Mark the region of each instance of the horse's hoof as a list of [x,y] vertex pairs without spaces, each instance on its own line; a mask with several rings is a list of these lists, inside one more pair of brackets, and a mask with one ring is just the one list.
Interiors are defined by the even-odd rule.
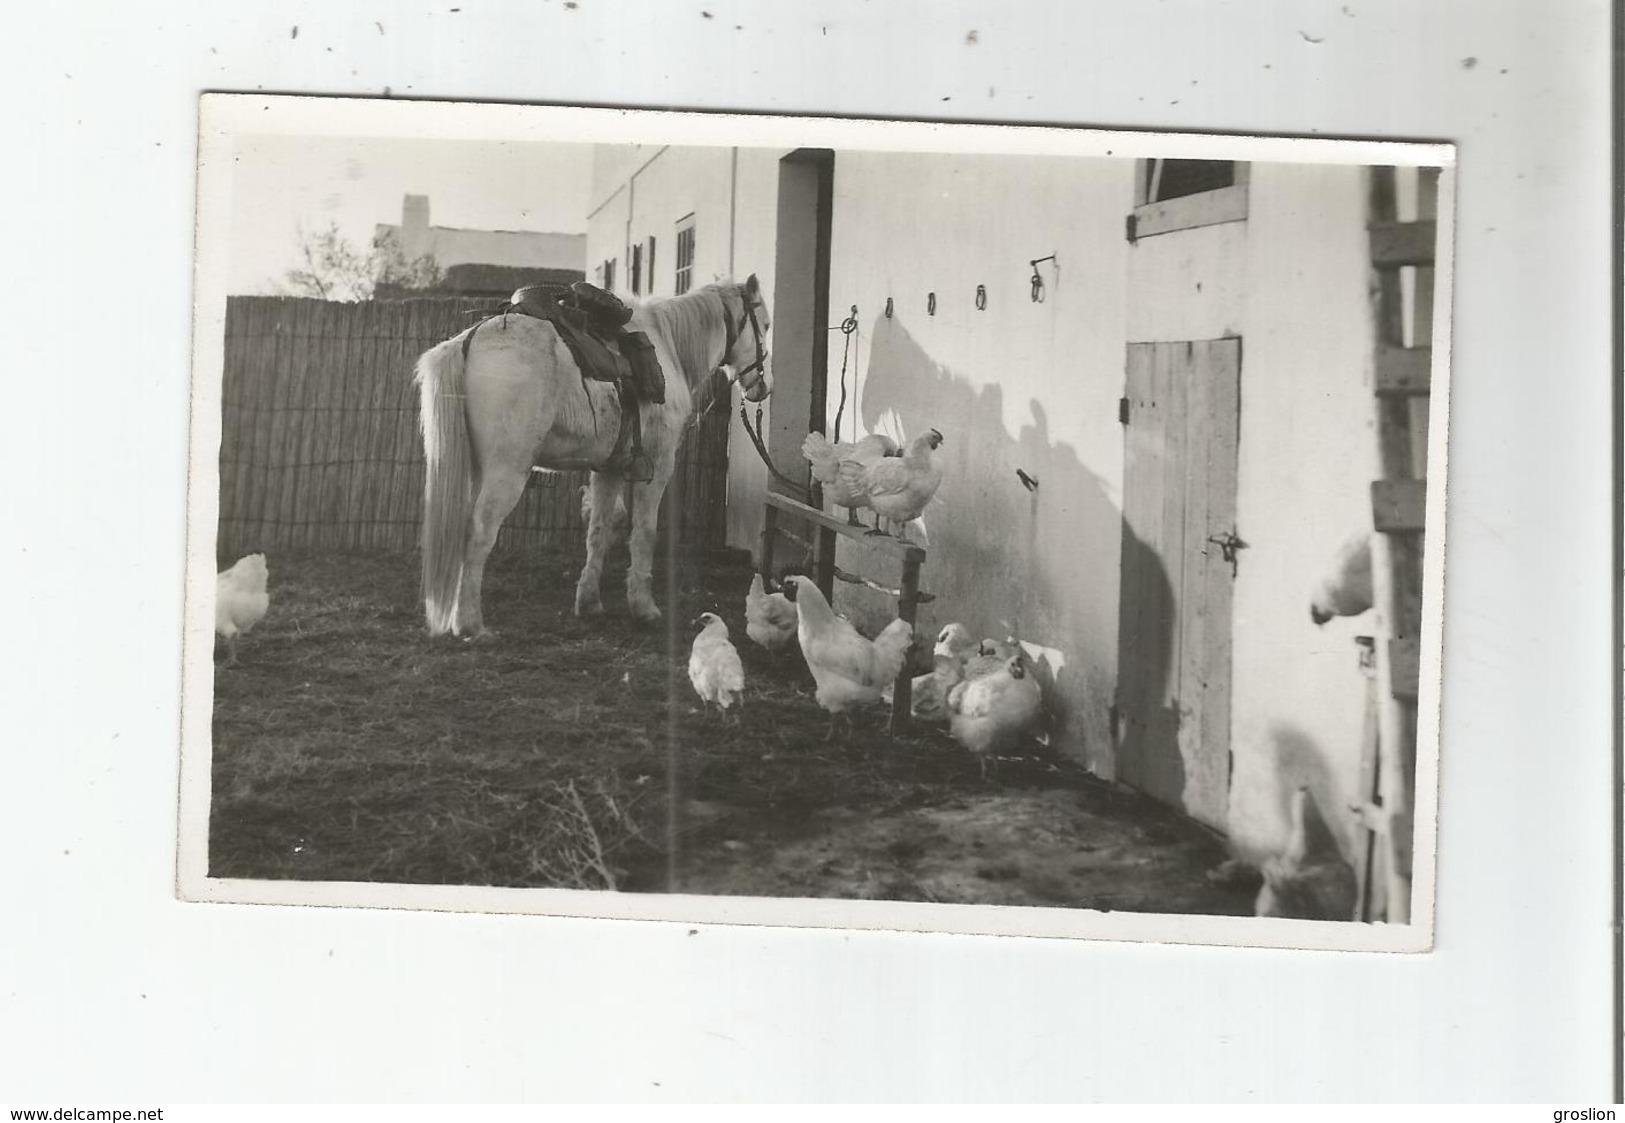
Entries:
[[597,598],[588,599],[578,598],[575,605],[575,616],[580,617],[590,617],[602,615],[605,611],[601,600]]
[[658,625],[662,619],[662,613],[658,608],[652,605],[646,605],[642,606],[632,605],[629,610],[634,622],[645,625]]
[[462,637],[465,643],[474,644],[483,644],[493,642],[496,638],[496,633],[483,627],[466,634]]

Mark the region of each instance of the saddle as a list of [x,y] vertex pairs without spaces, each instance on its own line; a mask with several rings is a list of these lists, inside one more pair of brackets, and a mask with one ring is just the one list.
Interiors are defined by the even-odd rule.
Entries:
[[[644,332],[626,330],[633,312],[613,294],[583,281],[573,283],[567,293],[553,301],[550,286],[522,286],[499,310],[497,315],[521,314],[550,322],[578,365],[583,379],[615,384],[621,407],[621,428],[605,469],[618,472],[635,482],[646,482],[654,477],[652,463],[642,449],[640,401],[658,405],[665,403],[665,378],[652,343]],[[472,330],[464,339],[464,360],[474,336]]]

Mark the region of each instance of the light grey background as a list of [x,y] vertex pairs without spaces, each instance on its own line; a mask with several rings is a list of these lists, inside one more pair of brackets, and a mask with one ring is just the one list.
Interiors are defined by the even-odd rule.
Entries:
[[[12,734],[0,771],[6,899],[0,919],[0,1099],[16,1102],[551,1099],[1423,1099],[1601,1101],[1610,1096],[1610,564],[1607,3],[1459,0],[967,4],[855,0],[461,3],[421,7],[262,2],[227,6],[80,4],[32,12],[11,45],[8,172],[0,181],[7,226],[4,469],[5,699]],[[510,917],[178,904],[173,893],[196,96],[204,89],[379,94],[403,95],[1452,140],[1460,144],[1437,952],[1420,957],[1131,946],[1013,939],[714,928]]]

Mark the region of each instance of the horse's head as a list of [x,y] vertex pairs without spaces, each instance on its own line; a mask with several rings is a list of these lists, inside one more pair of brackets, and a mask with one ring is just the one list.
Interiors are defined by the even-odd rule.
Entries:
[[[738,383],[746,400],[759,403],[771,394],[773,385],[767,340],[771,325],[771,317],[757,277],[753,272],[743,284],[728,287],[723,293],[724,307],[728,315],[729,336],[722,361],[730,370],[729,379]],[[731,304],[736,293],[741,303],[739,319],[734,321]]]

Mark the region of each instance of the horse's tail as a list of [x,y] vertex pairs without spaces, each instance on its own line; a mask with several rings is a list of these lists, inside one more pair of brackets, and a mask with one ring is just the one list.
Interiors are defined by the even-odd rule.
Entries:
[[422,538],[422,593],[430,635],[439,635],[456,629],[463,561],[474,498],[474,470],[467,427],[464,391],[464,359],[461,337],[441,343],[423,354],[416,364],[415,377],[420,389],[421,425],[426,461]]

